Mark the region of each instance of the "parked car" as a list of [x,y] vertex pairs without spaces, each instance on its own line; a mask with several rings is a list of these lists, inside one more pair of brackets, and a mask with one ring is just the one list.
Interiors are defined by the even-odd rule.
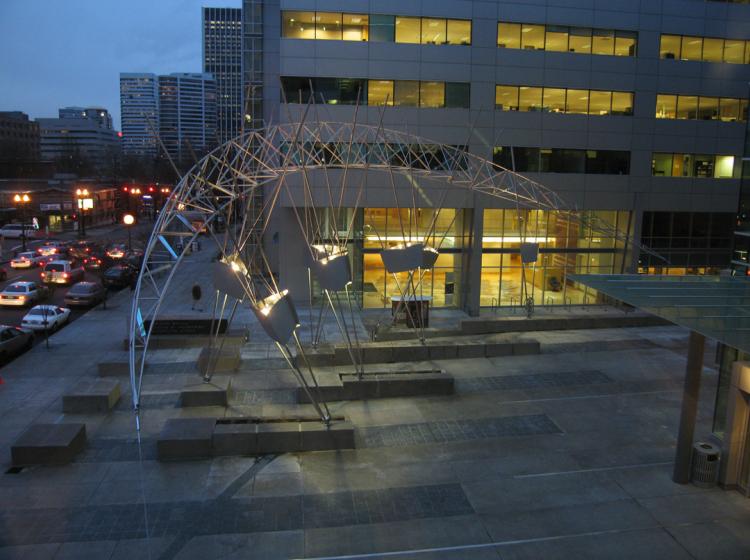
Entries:
[[38,254],[37,252],[29,251],[20,253],[10,261],[11,268],[31,268],[39,266],[42,266],[47,263],[47,258]]
[[5,306],[21,306],[33,304],[46,298],[48,294],[48,289],[44,286],[42,286],[33,281],[19,281],[6,286],[4,290],[0,293],[0,305]]
[[89,256],[101,253],[102,251],[101,247],[96,243],[91,241],[82,240],[72,243],[68,248],[68,252],[70,256],[83,259]]
[[84,269],[80,264],[67,260],[55,260],[45,265],[44,269],[41,274],[42,281],[46,283],[71,284],[83,280],[85,275]]
[[129,251],[123,259],[125,263],[139,271],[140,271],[144,257],[144,252],[135,250],[133,251]]
[[76,306],[92,306],[104,300],[105,296],[105,288],[99,283],[85,281],[76,283],[69,289],[64,298],[65,305]]
[[59,307],[54,305],[36,305],[23,317],[21,327],[36,331],[41,330],[46,330],[55,331],[69,322],[70,318],[71,310],[68,308]]
[[106,253],[105,251],[106,256],[112,259],[122,259],[126,254],[127,250],[127,246],[124,244],[113,244],[107,248]]
[[32,347],[34,338],[33,332],[12,326],[4,325],[0,325],[0,363],[6,363],[14,357],[23,353]]
[[82,258],[82,264],[85,270],[97,270],[101,268],[102,264],[102,259],[98,256],[94,255],[90,255]]
[[32,225],[28,224],[24,226],[20,224],[7,224],[0,228],[0,234],[3,238],[14,239],[22,238],[25,232],[25,238],[36,237],[37,231]]
[[128,286],[136,275],[137,277],[137,271],[125,264],[118,264],[107,269],[104,274],[102,280],[105,287],[122,288]]

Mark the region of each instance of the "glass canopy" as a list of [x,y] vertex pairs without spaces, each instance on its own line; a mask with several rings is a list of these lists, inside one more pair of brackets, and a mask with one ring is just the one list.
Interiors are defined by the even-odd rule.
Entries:
[[750,353],[750,280],[744,277],[716,276],[591,275],[568,275],[571,279],[586,285],[604,294],[730,346]]

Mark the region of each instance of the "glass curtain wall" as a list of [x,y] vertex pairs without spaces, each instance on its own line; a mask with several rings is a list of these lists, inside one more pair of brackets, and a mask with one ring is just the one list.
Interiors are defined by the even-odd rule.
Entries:
[[540,243],[539,261],[534,265],[526,267],[525,275],[528,289],[536,305],[561,305],[598,303],[596,291],[572,281],[567,275],[578,273],[616,273],[621,271],[625,255],[626,244],[614,236],[600,232],[599,223],[607,224],[609,230],[619,231],[621,236],[629,235],[631,228],[630,213],[625,211],[560,212],[522,209],[485,209],[484,214],[484,230],[482,242],[482,266],[480,304],[484,306],[505,306],[521,304],[523,278],[520,254],[521,241]]

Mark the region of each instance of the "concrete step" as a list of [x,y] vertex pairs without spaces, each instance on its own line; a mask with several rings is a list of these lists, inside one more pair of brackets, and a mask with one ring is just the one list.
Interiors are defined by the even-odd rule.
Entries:
[[557,330],[593,329],[639,327],[662,326],[672,324],[664,319],[644,313],[632,313],[625,315],[605,315],[599,314],[546,316],[527,318],[522,316],[497,318],[480,317],[461,321],[461,330],[464,335]]

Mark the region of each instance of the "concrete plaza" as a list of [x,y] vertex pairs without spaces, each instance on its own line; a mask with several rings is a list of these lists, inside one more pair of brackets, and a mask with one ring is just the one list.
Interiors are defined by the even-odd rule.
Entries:
[[[0,558],[76,559],[335,558],[457,559],[584,558],[750,558],[750,501],[735,492],[673,484],[671,475],[685,363],[687,331],[672,326],[525,332],[520,337],[541,342],[541,354],[444,360],[432,363],[455,377],[456,395],[330,403],[332,414],[347,417],[356,428],[356,450],[228,458],[166,463],[156,461],[156,439],[166,419],[175,417],[310,414],[309,406],[295,404],[294,388],[275,351],[249,321],[250,341],[242,347],[243,365],[235,375],[239,388],[228,407],[179,408],[179,389],[196,373],[192,365],[200,349],[167,349],[151,352],[144,382],[142,446],[137,446],[127,376],[118,375],[124,394],[110,414],[63,415],[60,397],[82,379],[97,379],[99,363],[125,360],[123,345],[131,294],[127,289],[52,337],[49,351],[40,346],[0,370],[0,417]],[[31,423],[86,422],[88,447],[69,466],[11,469],[10,446]],[[712,348],[707,348],[697,438],[710,434],[716,379]],[[172,305],[189,312],[189,289],[196,276],[188,275],[175,287]],[[447,324],[458,315],[454,312],[437,319]],[[196,254],[194,267],[207,259]],[[576,310],[570,316],[595,312]]]

